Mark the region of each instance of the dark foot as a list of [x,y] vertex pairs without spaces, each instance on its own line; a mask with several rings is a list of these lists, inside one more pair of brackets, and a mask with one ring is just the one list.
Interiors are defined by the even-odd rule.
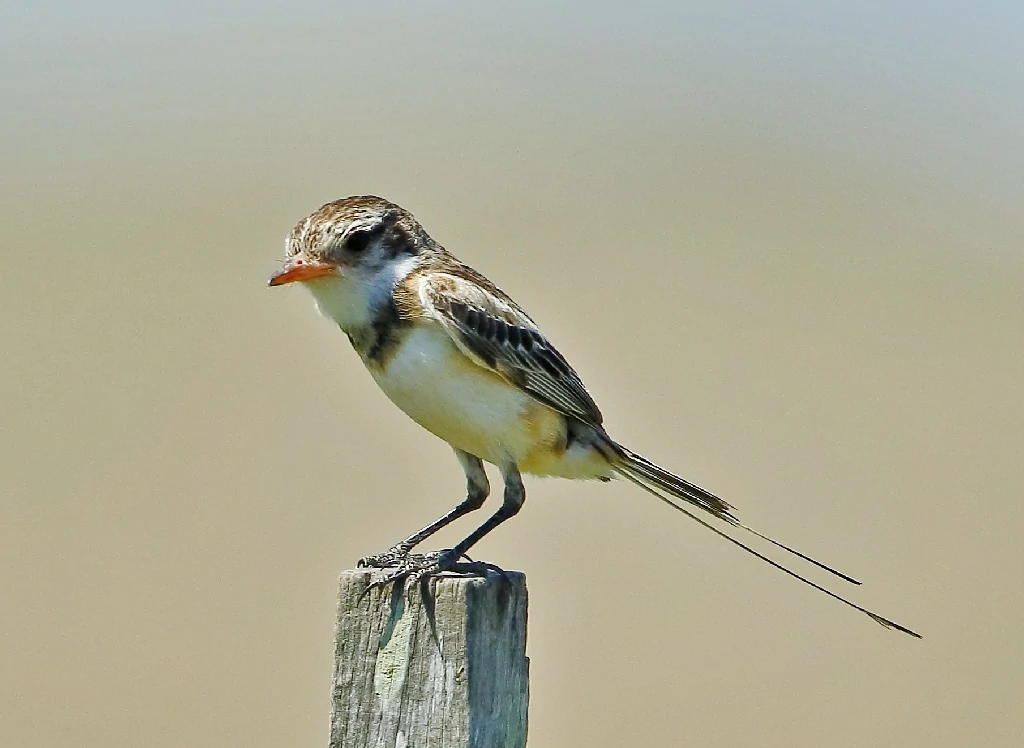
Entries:
[[357,563],[357,568],[390,568],[403,566],[410,557],[411,547],[403,543],[399,543],[381,554],[361,558]]
[[445,572],[453,572],[457,574],[485,576],[488,571],[501,571],[497,566],[480,562],[461,562],[452,549],[448,549],[424,554],[407,554],[396,571],[370,584],[365,592],[377,587],[381,587],[393,582],[407,580],[406,584],[414,584],[431,576]]

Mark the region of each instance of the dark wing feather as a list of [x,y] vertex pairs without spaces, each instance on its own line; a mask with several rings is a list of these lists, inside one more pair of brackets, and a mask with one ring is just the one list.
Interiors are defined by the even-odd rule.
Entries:
[[527,315],[499,291],[485,288],[479,284],[453,275],[432,274],[424,283],[421,293],[455,342],[475,360],[556,410],[594,426],[600,426],[603,417],[580,378],[564,358],[536,327]]

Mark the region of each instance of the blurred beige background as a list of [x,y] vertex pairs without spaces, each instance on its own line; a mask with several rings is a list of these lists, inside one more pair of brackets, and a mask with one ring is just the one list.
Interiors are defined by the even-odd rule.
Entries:
[[[1019,746],[1024,723],[1022,444],[1024,440],[1024,210],[1024,15],[1018,3],[806,3],[766,12],[756,3],[654,5],[440,4],[228,4],[213,12],[200,3],[5,4],[0,10],[3,422],[0,517],[0,741],[5,748],[64,746],[326,746],[336,573],[450,508],[463,494],[463,475],[446,446],[408,421],[375,388],[341,334],[317,315],[303,290],[265,288],[290,226],[325,201],[353,193],[379,193],[412,210],[439,241],[498,282],[528,309],[582,374],[618,439],[728,498],[747,522],[865,580],[854,599],[925,634],[921,642],[891,632],[747,556],[630,487],[530,480],[525,511],[479,546],[486,559],[529,574],[532,748],[640,746]],[[472,519],[440,538],[449,544],[474,526]]]

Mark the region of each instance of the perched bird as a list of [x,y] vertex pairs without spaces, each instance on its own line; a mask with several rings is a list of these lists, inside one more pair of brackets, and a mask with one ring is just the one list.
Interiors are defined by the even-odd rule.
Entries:
[[[383,553],[361,559],[360,566],[397,569],[381,583],[454,569],[473,545],[522,507],[525,495],[521,473],[576,479],[626,478],[724,538],[788,574],[862,612],[884,626],[915,636],[919,635],[832,592],[759,553],[688,510],[679,500],[733,527],[743,529],[852,583],[857,581],[742,524],[724,500],[640,456],[613,440],[604,428],[602,414],[575,371],[530,318],[508,295],[434,241],[408,211],[378,196],[353,196],[325,204],[296,225],[286,238],[284,265],[268,281],[271,287],[300,281],[312,294],[320,313],[337,323],[382,391],[413,420],[452,446],[467,478],[467,496],[454,509]],[[498,466],[505,484],[502,506],[454,548],[426,554],[412,554],[414,547],[457,518],[481,507],[490,490],[483,462]]]

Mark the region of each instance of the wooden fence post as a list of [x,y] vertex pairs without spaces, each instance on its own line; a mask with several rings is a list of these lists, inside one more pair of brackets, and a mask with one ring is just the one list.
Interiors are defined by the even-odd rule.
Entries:
[[524,748],[526,742],[528,695],[528,660],[526,653],[527,594],[525,576],[520,572],[489,571],[485,577],[444,575],[429,579],[425,592],[419,583],[406,590],[402,584],[378,587],[359,599],[370,583],[387,571],[361,569],[342,572],[340,581],[331,723],[331,748]]

